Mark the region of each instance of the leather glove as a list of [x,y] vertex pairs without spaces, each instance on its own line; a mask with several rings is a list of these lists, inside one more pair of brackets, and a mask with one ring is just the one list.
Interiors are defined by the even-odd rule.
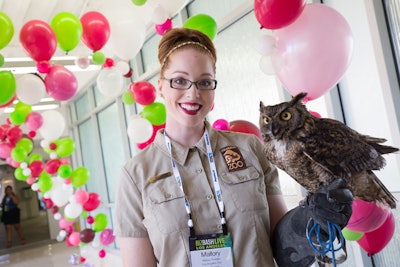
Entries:
[[301,202],[299,206],[289,211],[278,223],[275,228],[271,241],[272,242],[273,254],[278,266],[289,267],[304,267],[312,265],[318,255],[311,247],[306,235],[306,231],[310,218],[318,222],[323,230],[327,232],[327,221],[336,224],[342,228],[347,224],[352,212],[352,205],[353,197],[351,192],[346,186],[344,179],[337,179],[329,185],[321,187],[318,191],[311,195]]

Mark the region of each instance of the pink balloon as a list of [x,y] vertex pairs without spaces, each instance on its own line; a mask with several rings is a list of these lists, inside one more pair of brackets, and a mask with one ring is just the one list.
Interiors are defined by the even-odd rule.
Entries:
[[31,162],[29,166],[29,168],[31,171],[31,176],[33,177],[37,177],[41,174],[43,170],[45,165],[42,161],[38,160],[34,160],[36,161]]
[[80,19],[83,29],[82,36],[81,38],[84,44],[88,47],[94,52],[99,50],[105,45],[108,40],[110,36],[110,26],[108,21],[106,17],[102,14],[96,11],[89,11],[83,15]]
[[100,235],[100,242],[104,245],[108,245],[114,242],[115,238],[115,237],[112,230],[107,228],[102,231]]
[[236,132],[240,132],[249,134],[253,134],[256,136],[261,140],[262,140],[262,137],[259,128],[254,124],[248,121],[244,120],[236,120],[230,122],[230,131]]
[[130,84],[129,89],[132,93],[134,98],[137,103],[143,105],[147,105],[151,104],[155,101],[156,97],[156,90],[155,88],[150,82],[146,81],[138,81],[140,82],[135,82]]
[[53,30],[49,24],[43,21],[39,20],[31,20],[24,24],[21,29],[19,38],[22,45],[28,55],[37,62],[42,61],[49,61],[54,54],[57,47],[57,43],[55,34]]
[[72,246],[78,246],[81,241],[80,238],[80,232],[72,232],[70,236],[67,238],[69,242]]
[[10,157],[10,155],[12,148],[10,144],[6,143],[0,143],[0,158],[5,159],[6,159]]
[[288,25],[297,19],[303,10],[306,4],[306,0],[254,0],[254,7],[255,15],[258,21],[264,28],[271,29],[278,29]]
[[75,95],[77,91],[78,85],[77,79],[73,73],[63,66],[59,65],[53,65],[50,69],[45,78],[44,81],[47,93],[56,100],[59,101],[69,100],[71,98]]
[[373,231],[381,226],[391,212],[388,207],[380,206],[372,202],[369,202],[358,199],[354,199],[352,206],[352,214],[346,227],[347,228],[353,231],[360,232],[368,232]]
[[63,216],[59,221],[59,225],[60,229],[66,229],[71,226],[73,225],[73,221],[71,220],[66,220]]
[[353,46],[353,41],[351,29],[344,17],[334,9],[322,4],[307,4],[300,16],[292,23],[286,27],[274,31],[274,35],[276,39],[276,52],[272,54],[272,59],[275,72],[277,76],[284,86],[292,95],[296,95],[301,92],[308,92],[307,100],[315,99],[321,96],[330,89],[341,79],[347,68],[350,62]]
[[46,172],[52,175],[56,174],[61,164],[61,161],[58,159],[50,159],[50,160],[46,162],[45,168]]
[[160,35],[162,35],[168,30],[172,28],[172,21],[169,17],[164,23],[160,24],[156,24],[155,27],[156,32]]
[[41,114],[33,111],[27,115],[25,122],[26,127],[31,131],[35,131],[39,129],[42,125],[43,123],[43,119]]
[[373,231],[364,233],[364,235],[357,241],[360,246],[368,253],[368,256],[372,256],[377,253],[381,251],[390,241],[393,236],[395,228],[395,219],[391,211],[383,223],[380,227]]
[[223,119],[219,119],[215,121],[212,126],[214,126],[212,127],[218,130],[226,131],[230,130],[229,122],[227,120]]
[[79,203],[83,204],[88,201],[89,197],[89,193],[88,192],[84,190],[78,189],[75,193],[75,199],[77,203]]

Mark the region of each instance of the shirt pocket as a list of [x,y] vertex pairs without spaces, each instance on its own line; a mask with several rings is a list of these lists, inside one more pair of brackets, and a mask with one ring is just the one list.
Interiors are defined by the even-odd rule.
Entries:
[[262,173],[257,170],[254,166],[250,166],[245,169],[233,172],[223,172],[220,176],[224,186],[228,191],[229,196],[233,201],[236,208],[243,212],[246,211],[265,210],[268,206],[266,196],[266,191],[265,184]]
[[158,181],[153,185],[154,187],[149,192],[149,196],[152,214],[159,229],[163,233],[170,233],[181,230],[188,227],[187,223],[188,219],[185,207],[185,196],[184,194],[173,178],[169,178]]

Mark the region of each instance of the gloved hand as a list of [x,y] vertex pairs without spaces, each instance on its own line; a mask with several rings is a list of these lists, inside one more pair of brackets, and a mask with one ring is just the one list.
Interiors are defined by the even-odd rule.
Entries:
[[310,218],[318,222],[323,230],[327,231],[327,221],[336,224],[342,228],[347,224],[352,212],[352,203],[353,197],[351,192],[346,186],[344,179],[339,179],[328,185],[320,188],[319,190],[302,201],[299,206],[291,210],[280,220],[276,226],[271,240],[274,257],[278,266],[291,267],[304,267],[312,265],[315,260],[316,253],[311,247],[306,235],[306,231]]

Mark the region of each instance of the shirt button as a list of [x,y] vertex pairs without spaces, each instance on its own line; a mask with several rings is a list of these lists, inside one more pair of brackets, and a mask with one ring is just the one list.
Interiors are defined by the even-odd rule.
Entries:
[[217,227],[218,230],[221,230],[222,229],[222,225],[220,223]]
[[198,174],[202,173],[202,169],[197,169],[195,170],[196,174]]
[[208,199],[206,200],[211,200],[213,198],[212,194],[208,194],[206,198]]

